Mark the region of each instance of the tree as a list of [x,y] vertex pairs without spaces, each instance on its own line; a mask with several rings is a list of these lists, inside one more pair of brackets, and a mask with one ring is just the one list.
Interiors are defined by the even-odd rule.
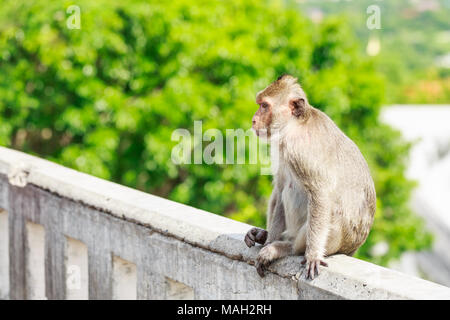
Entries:
[[[404,177],[405,163],[408,147],[397,132],[379,122],[378,116],[383,97],[383,82],[371,61],[360,55],[354,39],[342,20],[328,20],[318,26],[312,24],[294,9],[281,4],[255,0],[211,1],[196,1],[174,0],[169,3],[139,0],[122,3],[103,0],[93,1],[79,0],[81,29],[68,29],[66,23],[68,2],[8,1],[3,3],[0,17],[0,143],[18,149],[44,157],[75,169],[190,205],[260,226],[265,224],[265,207],[271,191],[271,177],[260,175],[259,165],[175,165],[171,160],[171,151],[177,142],[170,139],[174,129],[181,128],[193,129],[194,120],[203,120],[203,131],[215,127],[224,133],[227,128],[249,128],[255,108],[254,94],[283,73],[297,75],[308,95],[311,104],[325,111],[360,147],[372,170],[378,194],[378,208],[373,229],[367,242],[358,252],[359,257],[383,264],[405,250],[427,248],[431,240],[422,223],[410,210],[407,204],[413,184]],[[387,254],[377,257],[370,256],[370,248],[378,241],[387,241],[391,246]]]

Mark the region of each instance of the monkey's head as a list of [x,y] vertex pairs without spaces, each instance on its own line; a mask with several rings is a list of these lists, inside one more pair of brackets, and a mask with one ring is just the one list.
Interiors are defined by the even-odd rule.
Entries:
[[307,120],[309,113],[309,105],[305,94],[296,78],[289,75],[283,75],[257,94],[256,101],[259,107],[252,119],[252,128],[258,136],[270,138],[273,132],[280,130],[290,121],[294,120],[301,121]]

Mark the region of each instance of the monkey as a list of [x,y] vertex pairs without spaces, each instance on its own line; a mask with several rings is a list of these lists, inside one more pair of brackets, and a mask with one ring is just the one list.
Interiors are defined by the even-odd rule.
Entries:
[[252,247],[257,243],[263,245],[258,253],[255,265],[258,274],[262,277],[267,266],[273,261],[289,255],[304,255],[302,263],[306,269],[306,278],[314,279],[319,273],[319,266],[328,266],[324,258],[333,254],[341,253],[352,256],[365,241],[372,225],[376,208],[376,191],[367,162],[357,146],[325,113],[309,104],[307,97],[297,79],[290,75],[284,75],[256,94],[256,102],[259,107],[252,119],[252,128],[258,137],[267,140],[272,149],[277,146],[279,152],[270,160],[279,162],[273,173],[273,188],[267,210],[267,230],[252,227],[243,238],[247,246]]

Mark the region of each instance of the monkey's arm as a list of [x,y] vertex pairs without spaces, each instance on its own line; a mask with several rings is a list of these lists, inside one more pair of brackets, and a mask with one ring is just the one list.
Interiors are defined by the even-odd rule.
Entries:
[[329,231],[330,219],[330,202],[325,191],[315,191],[309,192],[310,201],[309,202],[308,225],[306,232],[306,250],[303,263],[306,263],[307,273],[311,279],[314,279],[314,273],[319,274],[319,265],[328,266],[323,260],[326,249],[326,244]]
[[255,243],[263,244],[263,245],[280,239],[282,233],[285,229],[285,222],[284,207],[281,200],[281,193],[276,185],[270,198],[269,203],[267,214],[267,227],[268,231],[258,228],[253,228],[248,231],[244,239],[244,240],[248,247],[251,247],[255,245]]
[[280,239],[283,232],[285,231],[286,227],[284,206],[282,202],[281,195],[281,190],[277,185],[273,191],[270,199],[267,216],[267,221],[268,237],[267,244]]

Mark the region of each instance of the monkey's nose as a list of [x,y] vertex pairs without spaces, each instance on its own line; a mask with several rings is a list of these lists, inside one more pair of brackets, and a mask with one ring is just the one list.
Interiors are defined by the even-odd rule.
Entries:
[[252,124],[253,126],[257,123],[256,122],[255,120],[252,120]]

